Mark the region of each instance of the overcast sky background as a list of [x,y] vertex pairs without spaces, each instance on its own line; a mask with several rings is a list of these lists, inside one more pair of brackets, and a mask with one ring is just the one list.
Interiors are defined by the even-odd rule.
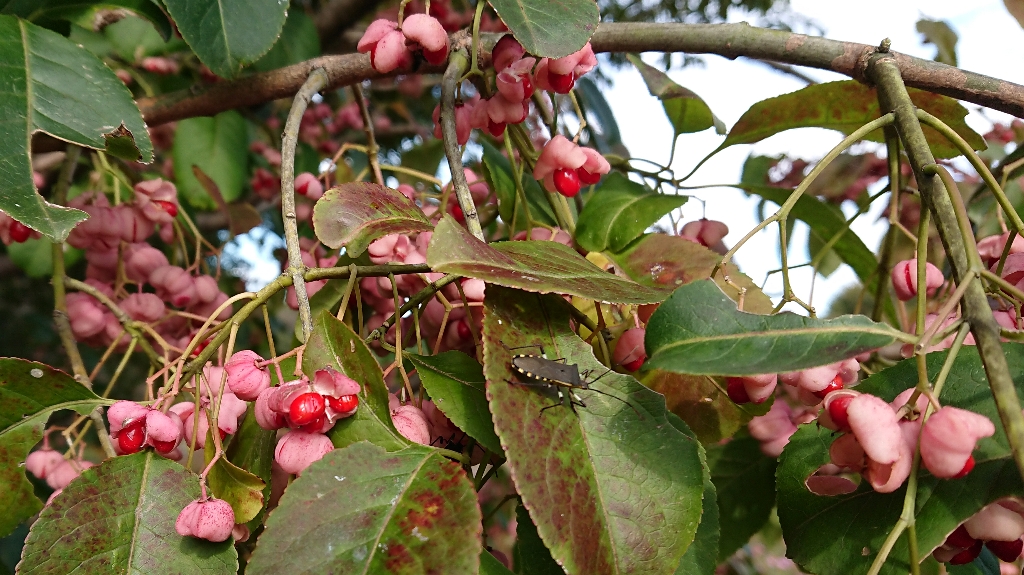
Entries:
[[[792,9],[816,21],[828,38],[876,45],[885,37],[891,38],[893,50],[924,58],[934,58],[935,46],[923,44],[915,26],[920,17],[947,21],[959,35],[957,50],[960,68],[1024,84],[1024,30],[1007,12],[1001,0],[908,2],[901,0],[860,0],[856,3],[809,0],[791,0]],[[730,128],[749,107],[758,101],[805,87],[803,82],[746,59],[731,60],[714,55],[703,57],[707,66],[686,68],[668,73],[675,81],[700,95],[717,115]],[[619,122],[622,137],[632,156],[667,163],[673,132],[656,99],[650,96],[636,69],[628,67],[610,74],[615,85],[605,94]],[[691,185],[739,182],[741,166],[749,154],[775,155],[784,153],[812,161],[819,159],[841,140],[839,133],[815,128],[786,131],[756,144],[734,146],[714,156],[686,183]],[[691,193],[705,200],[706,207],[694,200],[683,206],[684,221],[700,218],[705,209],[708,218],[725,221],[731,230],[725,241],[730,247],[756,225],[756,200],[733,188],[714,188]],[[779,268],[777,226],[773,226],[739,250],[735,262],[759,285],[770,270]],[[684,175],[702,158],[721,143],[723,137],[710,130],[680,137],[673,167],[677,174]],[[812,301],[821,314],[827,310],[829,302],[844,288],[856,283],[856,275],[845,264],[827,279],[817,278]],[[877,220],[884,202],[876,202],[879,206],[852,226],[870,248],[876,248],[886,227]],[[805,251],[807,228],[799,223],[793,240],[790,265],[810,261]],[[812,274],[808,268],[790,272],[798,296],[809,302]],[[835,73],[809,69],[800,69],[821,82],[848,79]],[[781,295],[781,278],[775,273],[764,289],[776,302]],[[991,124],[973,110],[967,122],[982,134]],[[985,111],[990,119],[1006,119],[1003,113]],[[646,54],[645,59],[655,65],[660,55]],[[856,210],[846,209],[848,217]]]

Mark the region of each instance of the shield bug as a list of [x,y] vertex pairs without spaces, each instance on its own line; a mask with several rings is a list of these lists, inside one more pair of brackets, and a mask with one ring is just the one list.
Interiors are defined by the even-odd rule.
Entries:
[[586,407],[585,403],[576,390],[592,391],[615,399],[624,403],[640,416],[639,412],[629,401],[590,386],[612,370],[609,369],[594,379],[588,380],[593,370],[580,371],[578,364],[568,364],[564,358],[554,359],[547,358],[542,346],[532,345],[513,348],[505,347],[510,351],[529,348],[538,348],[540,355],[521,353],[513,354],[510,364],[512,371],[516,373],[522,384],[540,387],[556,391],[559,402],[542,408],[541,412],[568,402],[570,408],[575,411],[575,406]]

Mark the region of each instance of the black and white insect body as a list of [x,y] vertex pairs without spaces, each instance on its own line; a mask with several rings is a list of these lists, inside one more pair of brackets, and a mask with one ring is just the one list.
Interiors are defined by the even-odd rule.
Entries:
[[[577,364],[568,364],[564,358],[547,359],[542,346],[523,346],[539,348],[541,355],[527,354],[514,354],[511,359],[511,367],[523,384],[547,388],[556,391],[558,398],[558,403],[542,408],[541,412],[568,402],[570,408],[575,410],[575,406],[587,407],[583,400],[575,390],[591,391],[611,397],[628,405],[639,414],[635,407],[627,401],[609,393],[589,387],[590,385],[611,371],[610,369],[593,380],[588,380],[592,370],[580,371]],[[507,348],[511,350],[524,348]]]

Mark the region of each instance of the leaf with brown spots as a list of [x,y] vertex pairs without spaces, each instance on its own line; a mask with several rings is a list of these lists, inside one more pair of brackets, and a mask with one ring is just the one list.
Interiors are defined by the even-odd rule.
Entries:
[[346,246],[347,253],[354,257],[360,255],[372,241],[389,234],[429,231],[433,227],[418,206],[398,191],[378,184],[366,182],[349,182],[329,190],[316,202],[313,212],[313,226],[318,239],[331,248]]
[[[641,386],[633,377],[610,372],[593,356],[592,348],[571,331],[567,310],[561,298],[489,286],[484,318],[484,370],[495,427],[504,447],[515,486],[554,559],[570,574],[673,573],[696,532],[701,515],[701,501],[706,473],[699,458],[698,443],[670,423],[663,397]],[[540,353],[535,350],[511,351],[506,347],[543,345],[548,358],[564,358],[566,363],[590,372],[591,388],[619,398],[580,389],[576,392],[586,405],[572,410],[561,405],[540,411],[558,401],[545,388],[509,383],[512,353]]]
[[606,272],[585,259],[571,248],[553,241],[512,241],[487,244],[473,237],[447,214],[438,224],[428,246],[427,263],[436,271],[480,279],[489,283],[535,292],[568,294],[599,301],[621,303],[653,303],[663,300],[665,295],[628,279]]
[[33,446],[41,440],[43,428],[49,415],[55,410],[72,409],[82,414],[89,414],[96,406],[110,403],[94,394],[65,373],[44,364],[16,358],[1,358],[0,363],[0,493],[4,494],[5,503],[0,518],[0,537],[8,534],[20,523],[39,511],[42,502],[35,496],[32,484],[26,477],[23,464]]
[[458,464],[441,456],[437,449],[415,445],[391,454],[365,441],[331,452],[310,467],[288,487],[278,507],[270,515],[247,569],[249,575],[348,573],[441,574],[450,575],[477,574],[480,564],[482,524],[476,494],[468,478]]
[[237,572],[237,556],[231,539],[218,543],[177,535],[175,522],[181,510],[200,495],[198,476],[148,450],[133,455],[116,457],[85,471],[69,485],[45,508],[32,528],[26,541],[18,573],[26,575],[62,575],[68,573],[106,575],[137,573],[173,573],[183,575],[228,575]]

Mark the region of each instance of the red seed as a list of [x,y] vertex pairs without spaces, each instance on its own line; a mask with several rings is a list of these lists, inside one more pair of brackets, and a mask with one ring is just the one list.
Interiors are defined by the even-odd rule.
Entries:
[[844,388],[841,375],[837,374],[833,380],[823,389],[817,392],[814,392],[814,395],[819,398],[823,399],[830,393],[834,391],[840,390]]
[[601,174],[592,174],[586,170],[582,166],[576,170],[578,177],[582,184],[587,185],[591,185],[595,184],[599,182],[601,178]]
[[960,472],[956,474],[953,478],[960,478],[964,477],[972,471],[975,466],[975,460],[971,454],[968,458],[964,466]]
[[345,395],[336,398],[330,396],[326,398],[332,409],[340,413],[350,413],[358,407],[359,400],[357,395],[351,394],[353,395]]
[[157,441],[153,440],[152,444],[158,453],[165,454],[170,453],[177,445],[177,441]]
[[130,422],[121,429],[118,434],[117,439],[120,450],[125,454],[132,454],[141,450],[146,443],[145,422],[145,418],[140,418]]
[[737,404],[745,404],[751,401],[747,392],[742,382],[742,378],[727,378],[727,393],[729,398]]
[[575,171],[563,168],[555,171],[553,175],[554,186],[558,192],[567,197],[574,197],[579,191],[581,186],[579,177]]
[[32,230],[20,222],[15,220],[10,224],[9,232],[11,240],[17,243],[22,243],[29,239]]
[[448,55],[448,47],[446,46],[438,50],[432,52],[424,49],[423,52],[424,59],[431,65],[440,65],[447,61]]
[[173,218],[177,216],[178,210],[178,206],[174,203],[169,201],[163,200],[153,200],[153,203],[156,204],[164,211]]
[[469,340],[472,336],[472,332],[467,322],[463,319],[464,320],[459,320],[456,324],[456,329],[458,337],[462,340]]
[[531,97],[534,91],[534,87],[528,75],[526,75],[521,78],[522,86],[523,84],[524,99]]
[[977,541],[969,535],[964,525],[960,525],[957,529],[952,532],[945,540],[945,544],[951,547],[965,549],[971,547]]
[[850,431],[851,429],[848,418],[848,407],[854,396],[847,396],[845,395],[830,401],[828,409],[829,415],[840,431]]
[[465,223],[465,216],[463,211],[459,205],[456,203],[452,205],[452,206],[450,211],[454,219],[460,223]]
[[1024,547],[1024,540],[1018,539],[1013,541],[987,541],[985,544],[999,559],[1005,562],[1012,562],[1019,558]]
[[643,364],[646,358],[644,355],[640,357],[627,363],[623,364],[623,366],[627,371],[634,372],[638,370]]
[[308,425],[323,415],[326,407],[324,397],[318,393],[312,392],[308,392],[300,395],[293,400],[289,408],[289,420],[292,425],[298,427]]
[[575,82],[575,77],[573,73],[563,75],[552,73],[549,69],[548,76],[549,83],[554,91],[561,94],[568,94],[572,89]]
[[982,541],[975,541],[975,543],[970,547],[962,551],[950,559],[949,563],[953,565],[961,565],[970,563],[979,556],[982,549]]
[[493,137],[497,138],[501,137],[504,133],[506,125],[505,123],[497,123],[489,120],[487,128],[488,131]]

